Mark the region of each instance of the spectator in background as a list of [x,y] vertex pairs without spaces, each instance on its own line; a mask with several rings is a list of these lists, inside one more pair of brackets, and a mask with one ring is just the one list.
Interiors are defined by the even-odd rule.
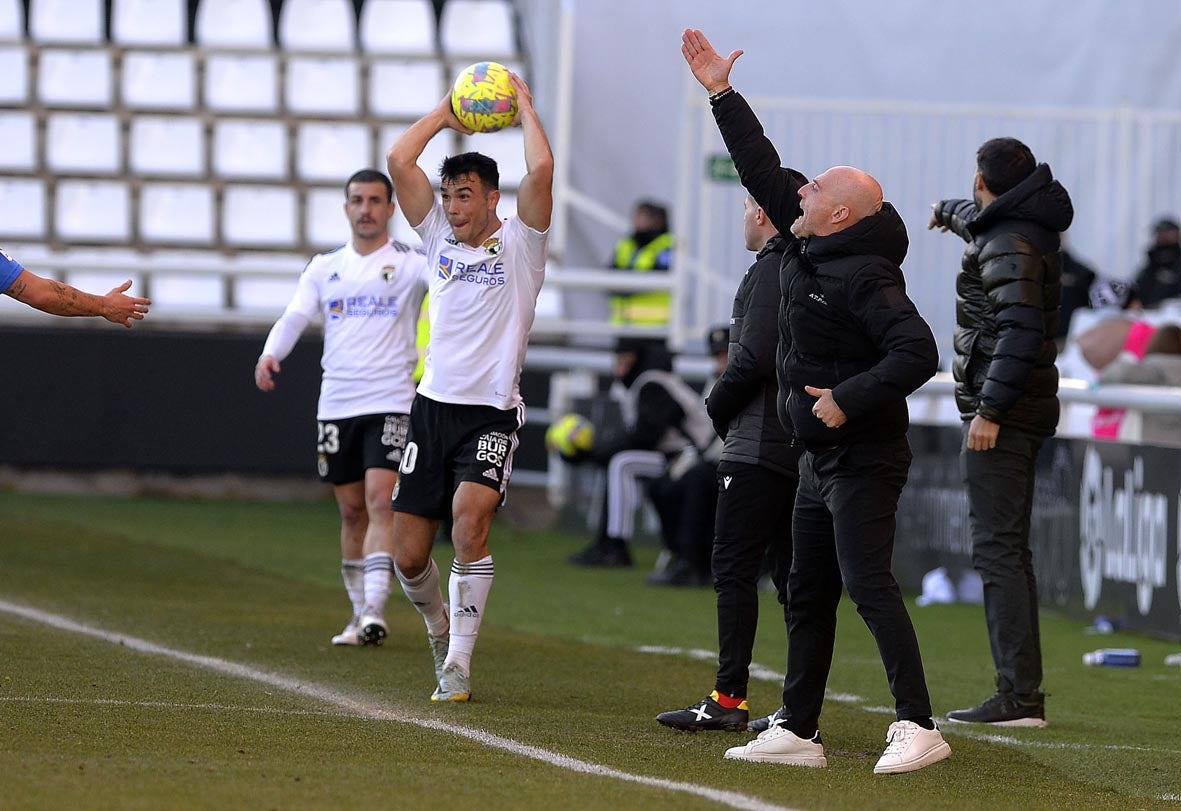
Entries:
[[[722,439],[719,435],[699,454],[696,448],[687,449],[672,463],[664,476],[650,482],[649,495],[660,516],[662,537],[672,557],[671,562],[665,567],[647,576],[646,583],[655,586],[704,586],[712,582],[712,558],[716,509],[719,496],[718,466],[723,450]],[[726,368],[729,340],[729,326],[719,326],[709,329],[706,338],[708,351],[715,363],[714,376],[720,376]]]
[[700,453],[714,440],[715,434],[700,395],[672,372],[672,357],[661,340],[622,337],[616,343],[615,378],[610,395],[619,402],[623,420],[623,430],[598,438],[586,458],[606,467],[606,488],[602,514],[596,538],[588,547],[568,558],[572,564],[583,566],[630,566],[632,562],[628,544],[634,534],[635,515],[642,502],[644,484],[664,476],[673,462],[684,453]]
[[[1136,285],[1114,280],[1105,280],[1095,284],[1092,289],[1091,303],[1094,310],[1110,313],[1108,317],[1078,335],[1076,341],[1080,353],[1086,363],[1098,373],[1120,358],[1138,362],[1144,355],[1156,327],[1138,316],[1143,310]],[[1091,420],[1092,437],[1102,439],[1118,440],[1126,409],[1105,406],[1097,409]]]
[[[641,273],[670,271],[674,238],[669,231],[669,220],[667,210],[663,205],[650,201],[641,201],[636,204],[633,214],[633,233],[617,241],[611,263],[612,269],[627,270]],[[667,326],[671,313],[671,293],[667,289],[636,292],[618,292],[611,295],[611,321],[618,325]]]
[[1037,454],[1046,437],[1054,434],[1059,419],[1058,372],[1055,366],[1062,233],[1074,218],[1069,194],[1023,142],[1013,138],[993,138],[977,150],[972,200],[944,200],[934,205],[929,227],[952,231],[967,243],[956,282],[955,397],[964,422],[960,469],[967,489],[973,564],[983,580],[985,612],[995,670],[995,693],[976,706],[947,713],[948,721],[1013,726],[1045,727],[1042,660],[1036,582],[1029,539]]
[[1153,226],[1153,244],[1147,249],[1145,262],[1138,274],[1136,279],[1143,305],[1148,308],[1154,308],[1164,301],[1181,296],[1181,231],[1177,222],[1171,219],[1162,218]]
[[1090,290],[1097,277],[1093,269],[1075,257],[1066,244],[1066,235],[1063,236],[1061,286],[1060,312],[1058,327],[1055,336],[1059,351],[1063,349],[1075,311],[1079,309],[1090,308]]
[[[1144,357],[1140,360],[1124,357],[1116,359],[1100,373],[1099,380],[1100,384],[1128,384],[1158,386],[1181,387],[1181,326],[1170,324],[1159,327],[1153,334],[1146,345]],[[1181,446],[1181,413],[1143,411],[1141,439],[1143,443],[1158,445]]]
[[130,328],[133,320],[142,320],[149,309],[151,302],[148,298],[126,296],[124,292],[132,286],[130,279],[102,296],[86,293],[65,283],[41,277],[28,270],[0,249],[0,294],[5,294],[33,308],[52,315],[65,316],[100,316],[111,322]]
[[389,238],[389,221],[396,209],[391,181],[379,171],[367,169],[353,174],[346,183],[344,209],[352,234],[349,244],[313,257],[301,275],[295,295],[268,335],[254,373],[258,389],[273,392],[282,364],[309,323],[324,321],[323,374],[317,413],[318,472],[322,480],[332,484],[341,518],[342,577],[353,611],[348,624],[332,640],[333,645],[381,644],[386,634],[384,607],[389,595],[393,566],[391,499],[407,437],[410,405],[416,392],[412,375],[418,360],[416,341],[420,308],[430,277],[423,252]]

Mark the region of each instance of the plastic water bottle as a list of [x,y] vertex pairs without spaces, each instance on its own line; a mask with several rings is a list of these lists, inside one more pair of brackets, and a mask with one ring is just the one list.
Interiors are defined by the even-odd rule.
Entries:
[[1165,666],[1181,666],[1181,653],[1174,653],[1166,656],[1164,662]]
[[1083,664],[1091,666],[1099,665],[1117,667],[1138,667],[1140,663],[1140,652],[1135,649],[1129,649],[1107,648],[1085,653],[1083,657]]

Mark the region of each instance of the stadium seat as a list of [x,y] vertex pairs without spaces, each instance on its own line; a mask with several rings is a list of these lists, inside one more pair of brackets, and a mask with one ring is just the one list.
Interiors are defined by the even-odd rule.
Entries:
[[28,99],[29,65],[29,58],[24,48],[20,46],[14,47],[0,47],[0,104],[23,105]]
[[127,184],[116,181],[58,180],[56,186],[54,222],[57,236],[66,241],[91,242],[127,242],[130,237],[130,198]]
[[517,54],[515,27],[512,8],[508,0],[448,0],[443,7],[440,22],[440,39],[444,55],[450,58],[478,59],[501,58],[514,58]]
[[375,59],[370,66],[368,93],[369,115],[389,118],[394,117],[417,118],[435,108],[446,91],[442,64],[435,61],[416,61]]
[[[418,164],[427,175],[433,185],[437,186],[439,181],[439,167],[444,159],[457,151],[451,130],[438,135],[429,142],[420,157]],[[386,164],[386,153],[395,142],[409,127],[405,124],[389,124],[381,128],[379,138],[376,146],[375,165],[384,168]]]
[[213,169],[216,176],[230,178],[287,179],[288,175],[288,142],[286,128],[282,122],[270,120],[227,120],[215,122],[213,137]]
[[208,55],[205,61],[204,99],[206,106],[215,111],[250,112],[272,112],[278,109],[278,75],[275,57],[268,55],[240,55],[220,53]]
[[284,0],[279,15],[279,44],[283,50],[300,50],[353,52],[356,47],[356,17],[352,3],[348,0]]
[[46,231],[45,184],[42,179],[0,178],[0,237],[7,239],[39,239],[44,237]]
[[307,122],[299,125],[297,140],[296,171],[299,178],[304,180],[341,183],[357,169],[359,157],[370,153],[372,146],[370,129],[367,125],[346,123],[338,124]]
[[37,73],[38,99],[48,106],[92,107],[104,109],[110,107],[112,96],[112,76],[110,55],[104,50],[68,50],[47,48],[41,51]]
[[350,239],[350,227],[343,210],[345,199],[342,186],[308,189],[305,202],[305,227],[308,243],[321,250],[341,245]]
[[367,0],[362,7],[360,22],[360,42],[362,51],[373,54],[392,54],[416,56],[433,56],[437,54],[437,25],[435,11],[430,0]]
[[347,57],[288,57],[287,65],[284,102],[290,112],[301,115],[314,114],[355,115],[360,111],[359,66],[356,59]]
[[45,131],[45,154],[46,168],[55,173],[118,174],[121,170],[120,128],[118,118],[114,115],[87,113],[53,113],[48,116]]
[[24,39],[24,16],[21,0],[0,0],[0,42],[12,42],[19,43]]
[[29,29],[32,40],[43,43],[85,43],[100,44],[104,38],[104,0],[29,0]]
[[233,246],[292,247],[298,242],[296,224],[296,195],[293,189],[285,187],[231,186],[224,189],[221,225],[225,243]]
[[187,12],[185,0],[112,0],[111,11],[111,29],[112,41],[120,45],[145,45],[182,46],[186,41],[186,18]]
[[36,143],[37,135],[35,118],[32,113],[13,111],[0,112],[0,144],[4,145],[0,152],[0,171],[33,172],[36,168]]
[[141,188],[139,231],[141,239],[149,243],[153,242],[195,244],[210,244],[214,238],[214,204],[212,187],[201,184],[157,184],[145,183]]
[[502,188],[515,189],[527,171],[524,156],[524,138],[520,127],[513,127],[499,132],[465,137],[461,147],[462,151],[473,150],[478,151],[493,158],[497,161],[500,174],[500,184]]
[[217,49],[228,48],[269,48],[273,45],[271,12],[267,0],[199,0],[195,22],[194,39],[200,47]]
[[171,116],[137,116],[132,120],[129,131],[128,159],[130,170],[133,174],[155,176],[182,176],[195,177],[205,175],[206,169],[204,127],[200,119]]
[[196,74],[194,60],[189,53],[161,53],[141,51],[128,51],[123,54],[121,85],[121,99],[126,107],[134,109],[167,109],[188,110],[196,106]]

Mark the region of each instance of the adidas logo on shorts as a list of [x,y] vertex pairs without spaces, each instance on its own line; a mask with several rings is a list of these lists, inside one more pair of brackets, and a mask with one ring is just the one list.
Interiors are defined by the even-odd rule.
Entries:
[[490,468],[483,472],[483,476],[492,480],[493,481],[499,482],[499,477],[497,472],[495,468]]

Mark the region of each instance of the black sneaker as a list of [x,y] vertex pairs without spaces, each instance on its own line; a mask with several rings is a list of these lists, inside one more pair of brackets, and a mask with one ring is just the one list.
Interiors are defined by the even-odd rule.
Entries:
[[662,571],[654,572],[646,576],[645,581],[650,586],[699,587],[712,584],[712,574],[700,571],[682,559],[678,559],[671,564]]
[[747,731],[758,733],[764,732],[774,724],[778,723],[785,719],[786,715],[786,708],[782,706],[773,713],[769,715],[750,722],[747,727]]
[[568,561],[574,565],[588,567],[629,567],[633,564],[626,542],[620,539],[608,538],[593,543],[581,551],[569,557]]
[[946,714],[949,722],[990,724],[995,726],[1016,727],[1032,727],[1041,728],[1047,726],[1044,707],[1044,693],[1039,692],[1024,696],[998,692],[977,706],[967,709],[952,711]]
[[661,713],[655,718],[660,724],[676,729],[693,732],[704,730],[745,731],[748,725],[749,713],[748,703],[744,700],[736,709],[726,709],[717,702],[718,692],[713,690],[710,696],[698,703],[685,709]]

